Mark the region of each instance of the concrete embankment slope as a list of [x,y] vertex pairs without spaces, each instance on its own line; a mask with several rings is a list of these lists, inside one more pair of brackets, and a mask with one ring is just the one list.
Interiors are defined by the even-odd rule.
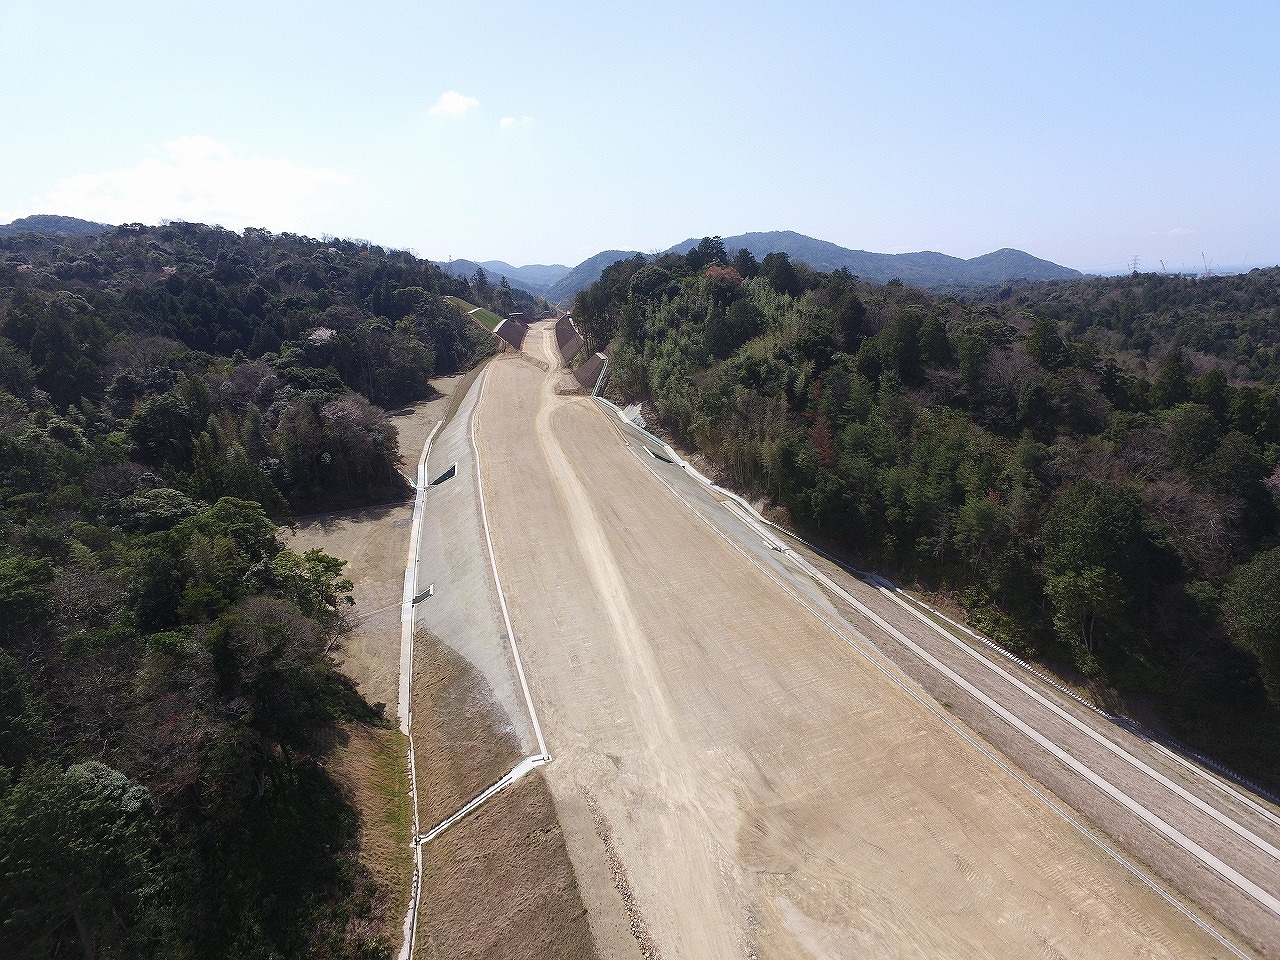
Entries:
[[601,353],[595,353],[585,361],[577,369],[573,371],[573,375],[580,385],[588,392],[594,391],[607,361],[605,355]]
[[[532,745],[532,737],[505,640],[505,630],[492,577],[478,505],[477,479],[471,441],[472,415],[483,384],[483,374],[472,386],[433,443],[426,473],[428,479],[419,548],[419,592],[433,585],[432,595],[417,605],[417,623],[463,657],[480,673],[518,744],[515,755],[494,758],[495,766],[483,787],[500,777],[525,755],[522,750]],[[434,483],[452,469],[453,477]]]
[[498,337],[517,350],[521,349],[528,332],[527,326],[521,321],[509,319],[504,319],[493,331]]
[[[472,416],[485,381],[477,380],[433,443],[427,471],[428,482],[453,472],[451,477],[427,488],[420,541],[417,590],[426,596],[416,606],[418,636],[414,651],[413,716],[422,827],[424,833],[495,783],[538,747],[518,681],[489,563],[478,498],[480,490],[471,439]],[[424,845],[422,893],[414,958],[495,957],[595,957],[595,951],[556,813],[544,780],[534,772]],[[494,362],[525,364],[514,355]]]
[[564,364],[568,365],[583,347],[585,342],[568,314],[556,320],[555,331],[556,342],[561,359]]

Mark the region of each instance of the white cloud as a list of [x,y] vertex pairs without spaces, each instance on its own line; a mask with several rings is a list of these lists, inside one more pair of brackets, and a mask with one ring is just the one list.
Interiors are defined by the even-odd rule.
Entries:
[[520,128],[527,128],[533,126],[535,120],[531,117],[523,116],[525,117],[502,117],[499,123],[500,128],[506,130]]
[[479,105],[479,101],[472,97],[466,96],[456,91],[447,91],[441,95],[434,105],[428,109],[428,115],[443,116],[464,117],[469,110]]
[[159,154],[142,159],[135,166],[101,173],[81,174],[58,182],[49,192],[27,204],[30,212],[50,212],[115,224],[130,222],[156,223],[162,219],[204,222],[234,229],[256,225],[273,229],[300,229],[333,188],[353,183],[353,178],[334,170],[301,166],[287,160],[242,156],[209,136],[190,136],[164,143]]

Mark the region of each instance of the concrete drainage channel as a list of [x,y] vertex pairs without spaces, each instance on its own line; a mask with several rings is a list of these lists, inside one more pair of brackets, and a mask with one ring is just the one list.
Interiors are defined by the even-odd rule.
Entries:
[[505,776],[466,804],[453,814],[425,833],[414,837],[413,843],[416,848],[430,841],[500,792],[518,781],[537,767],[550,762],[551,756],[544,754],[525,758]]
[[[403,593],[401,621],[402,627],[398,713],[401,731],[407,738],[408,769],[413,810],[413,825],[415,840],[420,828],[416,760],[412,730],[411,693],[415,622],[414,607],[434,593],[434,584],[421,594],[417,593],[418,556],[423,512],[427,487],[426,476],[427,462],[433,440],[442,425],[442,421],[434,426],[426,442],[418,465],[415,482],[415,498]],[[409,960],[412,956],[422,876],[422,858],[420,845],[414,843],[414,868],[409,905],[404,922],[403,943],[399,960]]]

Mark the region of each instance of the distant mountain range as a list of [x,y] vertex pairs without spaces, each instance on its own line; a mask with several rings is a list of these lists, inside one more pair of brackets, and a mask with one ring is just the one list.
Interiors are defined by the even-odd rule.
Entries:
[[[967,260],[935,252],[887,254],[848,249],[790,231],[749,233],[721,239],[731,255],[744,246],[759,260],[771,252],[781,252],[824,273],[844,268],[866,281],[881,283],[894,279],[928,289],[962,286],[987,286],[1019,279],[1034,280],[1074,279],[1083,276],[1079,271],[1061,266],[1014,249],[1006,248]],[[691,238],[671,248],[673,252],[685,253],[700,242]]]
[[[478,268],[483,268],[491,281],[496,283],[504,276],[513,287],[518,287],[538,296],[543,296],[561,279],[572,272],[569,267],[562,265],[530,265],[518,267],[498,260],[478,262],[463,259],[435,263],[449,275],[465,278],[471,278]],[[595,280],[591,279],[584,287]]]
[[68,236],[95,236],[113,228],[112,226],[71,217],[42,214],[19,218],[6,225],[0,225],[0,237],[11,236],[25,232],[41,233]]
[[[967,260],[935,252],[885,254],[849,249],[791,231],[753,232],[721,239],[730,255],[745,247],[759,260],[776,251],[825,273],[844,268],[864,280],[882,283],[894,279],[930,290],[990,286],[1016,280],[1051,280],[1080,278],[1081,273],[1014,249],[1006,248]],[[611,250],[597,254],[572,269],[562,265],[518,267],[499,261],[478,262],[459,260],[438,264],[452,275],[471,277],[477,267],[483,267],[495,282],[504,275],[510,284],[555,302],[565,301],[597,280],[606,268],[614,263],[637,255],[638,251]],[[662,253],[686,253],[700,241],[692,238],[671,247]]]
[[[887,254],[853,250],[791,231],[751,232],[721,239],[730,255],[745,247],[759,260],[777,251],[824,273],[844,268],[864,280],[883,283],[893,279],[934,291],[956,288],[993,286],[1015,280],[1055,280],[1080,278],[1082,274],[1018,250],[1006,248],[967,260],[935,252]],[[495,284],[504,276],[512,286],[554,302],[565,302],[596,281],[610,264],[639,255],[638,251],[607,250],[572,268],[560,264],[515,266],[502,261],[454,260],[437,264],[452,276],[470,277],[481,267]],[[71,236],[93,236],[112,229],[110,225],[57,215],[31,215],[0,226],[0,237],[32,232]],[[662,253],[686,253],[700,241],[692,238],[670,247]]]

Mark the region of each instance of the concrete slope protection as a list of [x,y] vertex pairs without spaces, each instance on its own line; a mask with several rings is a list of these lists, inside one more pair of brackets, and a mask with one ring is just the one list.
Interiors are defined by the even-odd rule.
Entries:
[[[497,781],[530,752],[536,751],[538,740],[528,714],[511,654],[500,598],[491,574],[485,527],[478,508],[479,498],[471,434],[473,413],[487,374],[481,376],[462,400],[453,417],[433,441],[426,477],[441,475],[453,466],[454,477],[423,491],[422,531],[415,556],[419,589],[428,581],[434,588],[431,597],[415,606],[416,623],[444,640],[482,673],[526,753],[496,758],[478,789]],[[450,804],[470,797],[447,799],[425,819],[451,814]]]
[[[885,624],[913,639],[931,630],[864,583],[883,625],[857,612],[845,597],[796,563],[786,547],[679,465],[645,454],[644,438],[606,416],[590,398],[555,395],[548,374],[514,356],[494,361],[474,416],[494,553],[552,763],[538,768],[551,790],[598,951],[602,957],[1023,956],[1247,956],[1266,949],[1265,924],[1242,945],[1189,908],[1176,909],[1156,882],[1086,834],[1033,781],[999,757],[873,644],[893,645]],[[553,372],[559,358],[552,324],[534,325],[525,349],[540,349]]]
[[557,319],[555,325],[555,333],[559,356],[565,364],[569,364],[584,346],[584,340],[569,314],[564,314]]

